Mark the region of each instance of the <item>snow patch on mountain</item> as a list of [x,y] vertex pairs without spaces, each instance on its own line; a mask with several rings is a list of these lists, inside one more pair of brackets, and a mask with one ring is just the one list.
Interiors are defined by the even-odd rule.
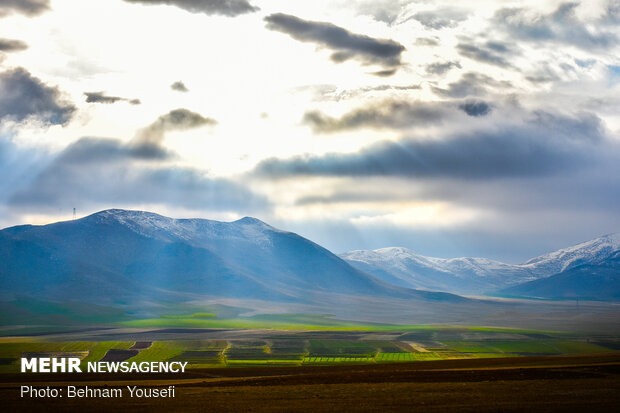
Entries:
[[363,250],[352,251],[339,255],[352,265],[388,282],[396,282],[400,285],[421,289],[437,289],[464,294],[474,294],[487,292],[551,276],[582,264],[599,264],[620,250],[620,233],[605,236],[534,258],[522,264],[509,264],[484,258],[471,258],[467,257],[447,259],[422,256],[406,248],[398,247],[383,248],[371,251]]
[[149,212],[117,209],[110,209],[98,213],[86,218],[94,219],[100,221],[113,220],[141,235],[171,242],[181,240],[197,246],[206,240],[235,240],[250,241],[254,244],[268,247],[272,245],[270,233],[285,233],[255,218],[247,217],[231,222],[223,222],[197,218],[189,219],[180,219],[170,218]]
[[528,260],[521,266],[532,268],[539,272],[543,272],[550,275],[561,272],[585,263],[592,264],[598,264],[620,249],[620,233],[606,235],[568,248],[563,249]]

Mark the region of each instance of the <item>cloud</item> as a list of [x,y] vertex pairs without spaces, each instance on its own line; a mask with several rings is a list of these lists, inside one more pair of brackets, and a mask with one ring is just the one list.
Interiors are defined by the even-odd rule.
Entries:
[[29,46],[24,42],[19,40],[0,38],[0,52],[10,52],[26,50]]
[[141,104],[141,101],[138,99],[131,99],[115,96],[109,96],[105,95],[105,92],[85,92],[86,100],[87,103],[93,103],[112,104],[121,101],[125,101],[133,105]]
[[210,177],[203,171],[190,167],[177,166],[178,155],[161,145],[165,132],[191,129],[216,122],[186,109],[176,109],[159,117],[155,122],[137,133],[135,138],[126,142],[110,138],[86,137],[77,140],[55,155],[36,150],[21,151],[9,140],[0,135],[0,172],[9,171],[10,180],[0,180],[0,209],[5,206],[14,211],[55,214],[58,210],[75,207],[82,209],[100,209],[110,207],[141,207],[145,205],[164,205],[175,208],[185,208],[206,211],[220,211],[249,214],[267,210],[271,205],[266,198],[229,179]]
[[440,43],[438,39],[434,38],[417,38],[414,44],[420,46],[438,46]]
[[354,98],[361,95],[369,94],[374,94],[377,92],[394,91],[396,92],[401,91],[420,90],[421,86],[416,84],[402,85],[381,84],[374,86],[366,86],[349,89],[340,89],[335,85],[324,84],[320,85],[311,85],[298,87],[293,89],[296,92],[313,91],[313,100],[318,101],[340,101]]
[[488,130],[458,134],[442,139],[405,139],[397,142],[383,141],[362,149],[355,153],[331,153],[320,156],[299,156],[285,160],[272,158],[258,164],[255,171],[258,175],[276,178],[284,178],[292,176],[338,176],[361,177],[386,176],[414,178],[448,178],[460,180],[479,180],[512,177],[537,177],[556,174],[565,169],[573,170],[598,161],[605,153],[603,147],[607,144],[600,119],[593,115],[585,114],[575,117],[568,117],[537,111],[523,124],[502,125]]
[[506,59],[506,57],[509,53],[514,54],[514,52],[505,44],[497,42],[487,42],[485,45],[481,46],[471,44],[461,43],[457,44],[457,50],[461,55],[476,61],[504,67],[511,66]]
[[395,74],[397,70],[395,69],[385,69],[387,70],[382,70],[369,73],[380,77],[389,77]]
[[613,18],[615,12],[611,3],[608,9],[608,13],[602,18],[602,22],[597,21],[588,23],[582,21],[575,15],[575,10],[580,4],[569,2],[560,5],[556,10],[549,14],[539,14],[525,8],[505,8],[498,10],[495,14],[493,21],[496,26],[505,31],[514,38],[531,42],[535,44],[541,44],[541,42],[551,42],[569,44],[586,50],[595,49],[606,49],[618,44],[618,35],[612,31],[608,31],[605,22]]
[[69,146],[63,152],[61,156],[62,162],[75,165],[80,164],[86,165],[90,163],[125,161],[131,159],[161,160],[171,158],[172,154],[168,152],[162,147],[152,144],[143,144],[142,146],[130,144],[124,144],[120,141],[116,139],[106,138],[92,138],[82,138]]
[[367,127],[374,128],[391,128],[395,129],[436,124],[440,123],[452,110],[448,105],[436,102],[424,102],[420,101],[414,102],[385,100],[385,101],[366,107],[359,108],[345,114],[340,118],[334,118],[317,111],[306,112],[303,119],[304,123],[311,126],[315,132],[328,133]]
[[[124,144],[117,139],[82,138],[65,149],[27,185],[13,193],[8,200],[9,205],[28,211],[47,212],[69,207],[90,208],[99,208],[107,206],[156,204],[216,211],[255,211],[269,206],[267,200],[231,180],[211,178],[196,169],[163,165],[161,161],[167,158],[168,154],[159,152],[159,156],[146,157],[136,146]],[[161,151],[155,145],[152,150]]]
[[439,10],[424,11],[413,14],[412,19],[416,20],[426,28],[429,29],[439,30],[445,28],[455,28],[459,23],[467,18],[467,14],[463,11],[450,9],[437,9]]
[[172,90],[180,92],[188,92],[189,90],[186,86],[182,81],[177,81],[170,85]]
[[477,100],[469,100],[459,105],[459,108],[465,112],[468,116],[477,117],[484,116],[490,113],[492,109],[490,105],[483,101]]
[[19,13],[31,17],[38,15],[48,10],[49,10],[49,0],[2,0],[0,3],[0,18],[15,13]]
[[342,28],[327,22],[307,21],[291,15],[277,13],[265,17],[268,29],[285,33],[298,41],[314,43],[333,51],[331,58],[333,62],[340,63],[354,58],[364,64],[377,64],[383,66],[385,70],[373,73],[380,76],[387,76],[392,75],[400,64],[401,53],[405,50],[404,46],[392,40],[386,39],[378,39],[363,35],[352,33]]
[[244,14],[256,12],[259,8],[251,5],[247,0],[123,0],[129,3],[136,3],[148,5],[166,5],[175,6],[192,13],[203,13],[209,15],[219,15],[233,17]]
[[19,122],[29,119],[35,119],[46,124],[57,124],[64,125],[69,122],[76,110],[75,106],[63,99],[58,88],[48,86],[39,79],[33,76],[26,70],[22,68],[18,68],[0,73],[0,121],[14,121]]
[[[400,18],[406,10],[408,5],[413,0],[366,0],[361,2],[356,2],[354,6],[357,10],[359,14],[363,15],[370,16],[377,21],[382,22],[390,26],[399,23]],[[352,4],[349,2],[342,2],[348,5]]]
[[436,86],[432,86],[433,92],[438,95],[456,98],[461,98],[471,96],[481,96],[487,94],[489,88],[494,88],[502,90],[508,89],[512,87],[511,83],[507,81],[499,81],[489,76],[474,72],[467,72],[458,81],[451,83],[445,88],[441,88]]
[[620,1],[616,0],[609,0],[607,4],[605,9],[605,13],[601,19],[604,24],[615,25],[620,23]]
[[435,74],[439,75],[443,74],[447,72],[453,68],[460,68],[462,67],[458,61],[448,61],[446,62],[438,62],[426,65],[426,72],[430,74]]
[[198,128],[204,126],[217,124],[216,120],[208,118],[184,108],[179,108],[159,117],[155,122],[138,132],[133,142],[137,144],[149,143],[160,144],[163,140],[165,133],[171,131],[180,131]]

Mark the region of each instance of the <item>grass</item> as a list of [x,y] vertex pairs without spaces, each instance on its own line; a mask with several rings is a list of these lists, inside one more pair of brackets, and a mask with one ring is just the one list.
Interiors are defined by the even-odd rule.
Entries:
[[158,341],[153,343],[150,347],[141,351],[135,356],[127,360],[130,362],[157,361],[165,361],[178,355],[185,351],[187,347],[185,343],[181,341]]
[[337,325],[325,324],[311,324],[283,321],[274,321],[246,318],[219,319],[215,318],[199,318],[164,317],[160,318],[156,318],[126,321],[120,324],[127,327],[144,328],[160,327],[171,328],[210,328],[233,329],[252,329],[275,330],[310,330],[333,331],[373,331],[374,328],[380,328],[365,325],[349,323],[341,323]]
[[226,365],[230,367],[243,367],[266,366],[293,366],[300,365],[302,361],[301,359],[297,360],[288,360],[273,358],[275,359],[257,360],[226,360]]
[[310,340],[309,352],[309,356],[329,356],[333,357],[352,356],[356,356],[373,357],[378,352],[378,348],[370,342],[364,341],[326,340]]
[[86,357],[82,358],[81,365],[83,368],[87,362],[100,361],[109,349],[128,349],[135,343],[126,341],[88,342],[39,342],[31,341],[29,342],[6,342],[0,343],[0,358],[6,362],[0,367],[0,371],[12,371],[16,369],[18,365],[19,358],[28,353],[76,353],[75,356],[84,356],[79,352],[87,353]]
[[187,315],[162,315],[161,318],[168,319],[207,319],[214,318],[218,317],[213,313],[200,312]]
[[415,354],[409,353],[380,353],[375,358],[377,362],[395,362],[416,361]]
[[559,352],[565,354],[594,353],[608,351],[608,349],[599,345],[583,341],[557,341],[555,342],[549,342],[549,345],[556,349]]
[[355,356],[347,357],[316,357],[310,356],[304,358],[303,363],[304,364],[361,364],[374,363],[375,361],[374,357],[353,357]]
[[93,362],[101,360],[109,349],[129,349],[135,342],[114,341],[105,341],[103,342],[93,342],[89,354],[86,358],[82,359],[81,365],[84,366],[88,362]]

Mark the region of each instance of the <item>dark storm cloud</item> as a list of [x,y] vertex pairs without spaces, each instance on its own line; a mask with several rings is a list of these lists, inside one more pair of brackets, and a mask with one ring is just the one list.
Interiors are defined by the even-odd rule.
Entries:
[[496,26],[508,32],[512,37],[523,40],[530,41],[536,44],[544,41],[568,44],[588,50],[594,48],[608,48],[618,44],[618,36],[613,31],[613,25],[609,31],[604,24],[606,20],[613,19],[615,9],[610,4],[607,14],[603,17],[602,22],[596,22],[589,24],[580,20],[575,14],[575,10],[579,4],[570,2],[562,4],[553,12],[549,14],[533,14],[530,10],[523,8],[506,8],[498,10],[495,14],[494,21]]
[[457,26],[460,22],[465,20],[467,16],[465,12],[457,10],[445,9],[436,10],[419,12],[413,15],[412,18],[422,24],[425,28],[430,29],[439,30],[445,28],[452,28]]
[[184,108],[179,108],[159,117],[155,122],[138,132],[133,141],[137,143],[150,143],[159,144],[163,140],[165,132],[187,130],[197,128],[208,125],[214,125],[218,123],[215,119],[208,118]]
[[460,62],[456,61],[448,61],[446,62],[438,62],[426,65],[426,71],[427,73],[440,75],[445,73],[454,68],[461,68]]
[[443,139],[408,139],[396,142],[385,141],[372,145],[352,154],[332,153],[320,156],[300,156],[285,160],[272,158],[261,162],[256,168],[256,173],[263,176],[282,178],[299,175],[306,176],[342,176],[359,177],[388,176],[418,178],[443,178],[480,180],[507,177],[536,177],[552,175],[566,169],[572,170],[597,161],[606,143],[600,119],[592,115],[584,115],[572,118],[537,111],[528,122],[518,125],[507,125],[487,131],[472,133],[459,134]]
[[385,70],[373,73],[380,76],[391,76],[400,64],[401,53],[405,50],[404,46],[392,40],[386,39],[378,39],[363,35],[352,33],[342,28],[327,22],[307,21],[291,15],[277,13],[265,17],[268,29],[285,33],[298,41],[314,43],[333,51],[331,58],[334,62],[339,63],[352,59],[358,60],[365,64],[378,64],[384,66]]
[[189,90],[186,86],[182,81],[177,81],[170,85],[172,90],[174,90],[180,92],[188,92]]
[[29,119],[35,119],[47,124],[66,124],[72,117],[76,109],[74,105],[64,100],[58,88],[48,86],[39,79],[33,76],[26,70],[21,67],[0,73],[0,121],[10,120],[19,122]]
[[115,139],[83,138],[66,148],[26,186],[18,190],[8,199],[8,204],[26,210],[42,210],[53,211],[70,205],[82,208],[101,205],[164,204],[180,207],[220,210],[248,211],[264,208],[268,205],[266,200],[238,184],[227,180],[210,178],[195,169],[166,166],[158,162],[169,156],[161,149],[151,144],[152,155],[146,158],[141,150],[146,148],[146,144],[141,148],[131,145],[127,145]]
[[422,126],[440,123],[453,109],[441,103],[429,102],[384,101],[375,105],[359,108],[345,114],[340,118],[334,118],[317,111],[310,111],[305,113],[303,121],[312,127],[315,132],[328,133],[361,128],[392,128],[396,129],[417,126]]
[[433,92],[441,96],[446,96],[456,98],[461,98],[471,96],[481,96],[487,94],[489,88],[504,90],[513,87],[508,81],[500,81],[483,74],[472,72],[467,72],[457,81],[449,84],[446,89],[434,86],[432,88]]
[[506,59],[507,55],[511,54],[515,54],[508,45],[497,42],[488,42],[483,45],[478,45],[463,43],[458,43],[457,48],[458,52],[463,56],[477,61],[504,67],[511,66]]
[[10,52],[26,50],[29,46],[24,42],[19,40],[0,38],[0,52]]
[[15,13],[23,14],[30,17],[38,15],[49,9],[49,0],[2,0],[0,3],[0,17],[1,17]]
[[478,117],[488,115],[491,111],[491,106],[487,103],[483,101],[477,100],[469,100],[459,105],[459,108],[464,111],[468,115],[474,117]]
[[106,92],[85,92],[86,100],[87,103],[94,103],[111,104],[125,101],[133,105],[141,104],[141,101],[138,99],[131,99],[115,96],[109,96],[104,93]]
[[251,5],[247,0],[123,0],[130,3],[138,3],[148,5],[168,5],[175,6],[192,13],[203,13],[209,15],[221,15],[231,17],[237,16],[243,14],[257,12],[259,8]]

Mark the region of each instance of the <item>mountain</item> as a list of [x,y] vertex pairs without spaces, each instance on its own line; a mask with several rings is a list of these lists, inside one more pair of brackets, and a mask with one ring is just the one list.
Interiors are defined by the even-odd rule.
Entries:
[[427,257],[417,254],[405,248],[396,247],[379,249],[372,251],[358,250],[345,253],[339,256],[356,268],[387,282],[404,287],[429,290],[454,292],[460,294],[480,294],[525,280],[535,279],[533,272],[527,268],[482,258],[462,258],[446,259]]
[[444,291],[460,294],[483,294],[548,277],[584,265],[603,265],[620,250],[620,234],[610,234],[596,239],[534,258],[522,264],[507,264],[483,258],[462,258],[446,259],[426,257],[415,253],[405,248],[385,248],[372,251],[358,250],[339,255],[353,266],[378,278],[402,287]]
[[552,276],[545,278],[528,282],[499,291],[497,295],[512,297],[548,299],[576,299],[606,301],[620,301],[620,252],[617,251],[611,256],[597,264],[583,264],[575,266]]
[[620,233],[610,234],[567,248],[563,249],[531,259],[521,265],[524,267],[531,268],[540,273],[551,274],[555,274],[583,264],[601,264],[606,260],[612,258],[620,249]]
[[465,299],[448,294],[419,292],[392,286],[354,268],[324,248],[294,233],[279,230],[257,219],[248,217],[232,222],[221,222],[202,219],[173,219],[152,213],[114,209],[100,212],[81,219],[40,226],[24,225],[0,230],[0,285],[3,297],[25,296],[43,299],[137,306],[146,303],[176,302],[220,297],[308,303],[328,293],[371,296],[456,301]]

